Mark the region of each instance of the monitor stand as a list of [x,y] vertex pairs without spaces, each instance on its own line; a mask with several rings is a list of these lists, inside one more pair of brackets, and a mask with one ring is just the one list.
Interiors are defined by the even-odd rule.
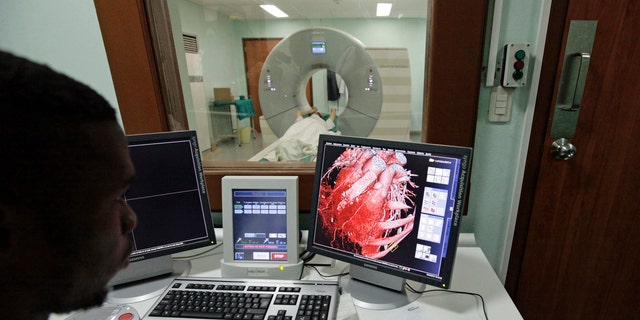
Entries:
[[[419,298],[421,294],[412,292],[407,290],[404,285],[406,280],[403,278],[354,265],[349,265],[344,271],[349,271],[349,275],[340,278],[340,285],[344,293],[350,293],[355,305],[366,309],[379,310],[384,310],[398,308],[406,305]],[[418,291],[422,291],[427,285],[415,282],[417,286],[414,288]]]
[[191,262],[188,260],[175,260],[175,262],[170,255],[131,263],[129,267],[118,273],[111,283],[112,288],[107,297],[107,302],[115,304],[128,304],[142,301],[157,297],[163,292],[176,277],[189,275],[191,268]]

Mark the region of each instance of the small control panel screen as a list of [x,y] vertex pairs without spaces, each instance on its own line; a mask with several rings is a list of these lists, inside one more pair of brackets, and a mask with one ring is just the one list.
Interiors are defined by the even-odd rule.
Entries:
[[287,261],[287,198],[286,190],[242,189],[233,189],[232,194],[233,209],[234,260],[239,261]]
[[311,50],[312,54],[326,54],[327,50],[325,41],[312,41],[311,46]]

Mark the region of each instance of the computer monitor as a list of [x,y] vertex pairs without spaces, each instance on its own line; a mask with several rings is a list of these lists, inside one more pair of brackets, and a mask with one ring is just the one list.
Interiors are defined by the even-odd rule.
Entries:
[[134,250],[130,256],[130,265],[115,276],[110,283],[114,288],[109,296],[111,302],[129,302],[146,299],[160,293],[173,277],[188,272],[190,265],[186,262],[174,262],[171,254],[216,244],[216,241],[201,161],[201,155],[195,131],[177,131],[128,136],[129,150],[136,174],[134,181],[125,195],[127,203],[136,212],[138,224],[131,234],[134,241]]
[[223,277],[246,278],[300,279],[303,269],[303,262],[299,259],[298,248],[299,229],[298,224],[298,176],[225,176],[222,180],[223,249],[224,255],[221,264],[221,273]]
[[424,289],[427,284],[446,290],[450,286],[459,232],[459,223],[464,210],[472,153],[471,148],[331,135],[320,135],[310,215],[308,250],[326,256],[349,263],[349,276],[341,278],[343,290],[351,293],[356,305],[372,309],[395,308],[409,303],[419,296],[404,287],[407,279]]

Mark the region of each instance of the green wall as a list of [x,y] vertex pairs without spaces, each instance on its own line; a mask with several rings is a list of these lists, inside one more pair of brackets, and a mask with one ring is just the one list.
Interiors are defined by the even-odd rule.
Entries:
[[[537,88],[538,76],[541,60],[540,52],[543,52],[547,18],[545,8],[549,5],[551,0],[532,1],[528,0],[504,0],[499,40],[500,47],[510,42],[531,44],[531,48],[527,86],[515,89],[512,94],[513,102],[510,121],[506,123],[493,123],[488,121],[488,114],[491,88],[483,85],[480,89],[474,156],[472,171],[469,205],[469,216],[462,220],[462,231],[475,233],[477,242],[500,277],[504,282],[515,222],[524,167]],[[492,20],[488,19],[487,32],[490,33]],[[487,53],[490,38],[488,34],[486,43]],[[488,60],[485,53],[485,66]]]
[[0,5],[0,49],[46,64],[75,78],[87,84],[103,95],[113,106],[117,108],[117,101],[104,46],[93,1],[89,0],[59,0],[53,1],[31,0],[1,0]]

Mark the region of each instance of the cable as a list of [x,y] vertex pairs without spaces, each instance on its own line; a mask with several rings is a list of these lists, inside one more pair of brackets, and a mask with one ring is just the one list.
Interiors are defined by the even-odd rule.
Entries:
[[[481,294],[470,292],[452,290],[438,289],[433,289],[421,291],[414,289],[409,283],[405,283],[405,287],[410,291],[414,293],[422,295],[423,294],[433,292],[443,292],[457,294],[461,294],[473,296],[479,298],[481,301],[482,310],[484,314],[484,318],[487,320],[489,319],[486,307],[486,303],[484,298]],[[349,272],[345,272],[336,274],[327,275],[320,272],[316,265],[312,264],[305,263],[303,267],[310,267],[314,269],[323,279],[335,277],[340,277],[344,276],[349,275]]]
[[477,293],[461,291],[452,290],[438,289],[433,289],[421,291],[417,290],[412,287],[407,283],[405,285],[408,290],[414,293],[421,294],[423,294],[433,292],[444,292],[456,294],[461,294],[473,296],[479,298],[480,298],[483,312],[484,314],[485,319],[488,320],[488,315],[485,301],[482,295]]
[[299,254],[299,258],[303,261],[304,264],[306,264],[315,257],[315,253],[311,252],[307,250],[304,250],[303,252]]
[[191,259],[200,257],[207,253],[208,253],[217,249],[221,247],[222,246],[222,242],[218,243],[219,244],[214,245],[210,248],[201,252],[188,256],[183,256],[173,257],[172,260],[189,260]]
[[325,278],[339,277],[344,276],[349,274],[349,272],[340,273],[338,274],[326,275],[322,273],[318,270],[317,266],[312,264],[306,264],[303,266],[313,268],[322,278],[327,279]]

